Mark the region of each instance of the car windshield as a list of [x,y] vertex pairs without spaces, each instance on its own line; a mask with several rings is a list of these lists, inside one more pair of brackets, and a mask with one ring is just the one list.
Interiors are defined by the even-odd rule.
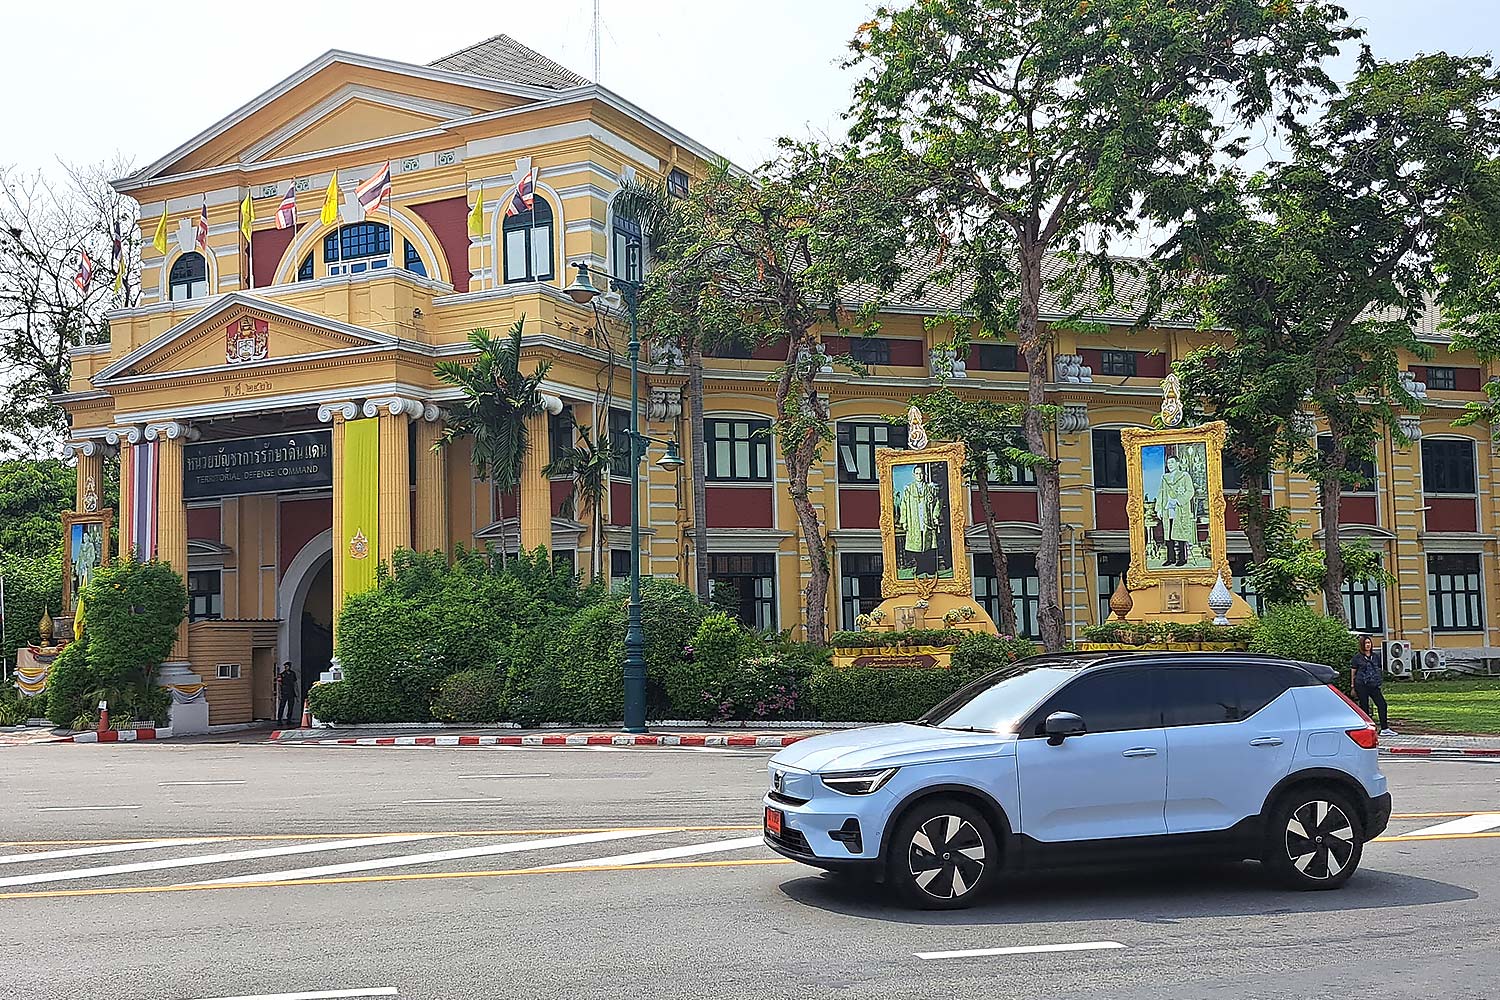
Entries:
[[1082,663],[1001,669],[978,679],[956,692],[917,720],[918,724],[950,729],[990,732],[1014,732],[1024,716],[1046,696],[1075,674]]

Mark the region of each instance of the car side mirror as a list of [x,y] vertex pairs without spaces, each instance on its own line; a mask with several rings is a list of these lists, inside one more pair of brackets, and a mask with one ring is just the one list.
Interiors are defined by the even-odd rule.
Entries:
[[1054,746],[1061,745],[1067,737],[1080,735],[1087,732],[1085,724],[1081,717],[1073,713],[1065,712],[1054,712],[1045,719],[1043,729],[1049,744]]

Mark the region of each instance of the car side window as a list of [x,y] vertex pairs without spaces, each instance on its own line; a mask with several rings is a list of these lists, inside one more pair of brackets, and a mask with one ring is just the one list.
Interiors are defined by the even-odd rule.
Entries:
[[1157,728],[1163,723],[1151,670],[1143,669],[1113,669],[1088,673],[1072,681],[1054,695],[1036,712],[1023,732],[1040,736],[1045,719],[1054,712],[1071,712],[1083,719],[1087,734]]
[[1188,726],[1238,722],[1249,718],[1279,696],[1289,686],[1284,672],[1253,667],[1225,665],[1165,669],[1162,678],[1162,694],[1166,726]]

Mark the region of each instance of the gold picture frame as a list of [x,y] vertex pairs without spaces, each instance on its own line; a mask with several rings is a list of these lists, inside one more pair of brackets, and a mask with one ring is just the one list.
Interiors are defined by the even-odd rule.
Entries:
[[[1165,429],[1123,428],[1120,433],[1127,466],[1130,557],[1127,584],[1130,589],[1143,589],[1170,580],[1211,586],[1217,578],[1230,579],[1225,522],[1226,505],[1222,482],[1222,458],[1228,432],[1224,422],[1212,422],[1195,427]],[[1193,520],[1188,526],[1167,511],[1177,509],[1179,502],[1193,511]],[[1183,484],[1180,489],[1165,485],[1169,476]]]
[[[113,517],[111,508],[92,513],[66,512],[63,517],[64,534],[63,561],[62,617],[71,617],[76,609],[77,596],[81,586],[97,567],[110,565],[110,539]],[[86,576],[80,581],[75,581],[75,564],[81,558],[92,563],[86,570]]]
[[[878,449],[876,455],[881,506],[880,517],[883,559],[882,594],[885,598],[913,593],[924,599],[935,593],[949,593],[972,597],[972,575],[966,545],[969,509],[968,490],[963,473],[966,450],[961,441],[916,450]],[[898,505],[906,488],[915,482],[939,487],[934,493],[935,547],[914,552],[905,547],[906,526],[898,528]],[[924,565],[927,551],[932,551],[931,565]],[[914,470],[923,470],[919,480]]]

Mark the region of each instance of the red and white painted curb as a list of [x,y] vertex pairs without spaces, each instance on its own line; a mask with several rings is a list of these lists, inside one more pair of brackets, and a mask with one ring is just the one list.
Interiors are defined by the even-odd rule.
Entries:
[[[365,737],[334,737],[290,738],[283,742],[304,745],[375,747],[574,747],[585,746],[666,747],[744,747],[780,748],[791,745],[817,733],[804,733],[770,736],[715,734],[611,734],[452,735]],[[279,741],[284,734],[290,737],[294,731],[275,731],[270,739]]]
[[1380,753],[1403,756],[1437,757],[1448,758],[1479,757],[1500,758],[1500,748],[1459,748],[1437,747],[1379,747]]
[[139,728],[123,730],[109,730],[102,732],[83,732],[57,738],[51,741],[57,743],[100,743],[135,742],[170,738],[173,734],[172,728]]

